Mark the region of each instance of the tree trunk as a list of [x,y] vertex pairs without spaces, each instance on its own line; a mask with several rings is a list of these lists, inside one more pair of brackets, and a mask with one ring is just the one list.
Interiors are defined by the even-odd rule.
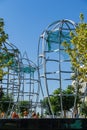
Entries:
[[66,110],[64,110],[64,118],[66,118]]

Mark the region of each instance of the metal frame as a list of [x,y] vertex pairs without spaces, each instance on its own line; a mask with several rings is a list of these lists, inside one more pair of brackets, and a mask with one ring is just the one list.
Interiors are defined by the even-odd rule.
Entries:
[[[50,94],[52,94],[52,91],[50,92],[51,87],[55,88],[56,90],[58,87],[62,90],[64,86],[63,87],[63,82],[66,81],[67,81],[67,82],[71,80],[71,78],[70,77],[66,78],[62,75],[64,74],[68,75],[69,73],[69,76],[72,72],[72,70],[70,69],[66,70],[62,67],[64,62],[66,68],[67,66],[66,62],[67,63],[70,63],[70,59],[64,59],[64,55],[66,55],[66,52],[65,54],[61,54],[64,53],[64,49],[61,44],[62,43],[62,39],[61,32],[62,34],[65,30],[65,32],[69,32],[70,34],[70,31],[74,30],[76,26],[76,23],[70,20],[66,19],[63,20],[59,20],[49,25],[42,33],[39,38],[38,47],[38,59],[39,73],[39,77],[41,81],[42,85],[44,81],[43,90],[47,93],[43,96],[47,96],[48,98],[49,105],[51,110],[51,112],[54,118],[54,115],[51,104],[50,99]],[[47,38],[49,33],[55,32],[57,31],[59,32],[57,48],[56,48],[53,50],[48,50],[48,45]],[[62,92],[61,90],[60,97],[61,103],[60,101],[61,109],[61,117],[63,117],[63,111],[62,96]],[[51,82],[54,81],[54,83],[57,83],[56,86],[57,84],[56,88],[53,86],[50,86],[49,81]],[[56,71],[51,70],[51,69],[55,68],[56,68]],[[50,66],[51,67],[50,72],[49,70]],[[46,65],[49,64],[49,66]],[[62,58],[63,56],[63,60]],[[53,66],[52,64],[53,62]],[[53,75],[55,76],[52,76]]]

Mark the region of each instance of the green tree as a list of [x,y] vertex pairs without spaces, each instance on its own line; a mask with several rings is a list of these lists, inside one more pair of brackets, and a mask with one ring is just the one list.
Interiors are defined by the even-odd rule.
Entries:
[[[74,79],[77,83],[77,95],[81,94],[79,90],[80,84],[78,83],[82,82],[81,83],[83,82],[87,82],[87,27],[87,23],[85,22],[84,21],[84,16],[81,12],[80,17],[80,21],[77,25],[75,29],[76,30],[71,31],[70,33],[71,39],[69,43],[66,41],[61,44],[64,46],[66,53],[68,53],[69,54],[72,66],[73,69],[74,67],[74,71],[73,71],[75,75],[74,74],[75,78],[74,76],[75,79]],[[79,106],[80,104],[79,102],[79,104],[77,103]],[[86,87],[87,85],[87,83],[86,83]],[[80,101],[81,103],[81,100],[79,100]]]
[[86,119],[87,115],[87,101],[85,102],[84,103],[82,107],[81,114],[85,116]]
[[12,107],[13,103],[13,99],[11,95],[10,94],[8,95],[3,92],[4,93],[2,97],[1,99],[0,97],[0,111],[3,112],[1,111],[7,112],[8,110],[9,108],[9,111]]
[[[65,89],[67,90],[62,90],[62,102],[64,114],[64,117],[66,117],[66,111],[68,111],[72,108],[73,108],[75,98],[74,93],[74,87],[71,85],[70,85]],[[54,114],[55,115],[59,115],[59,114],[61,111],[61,104],[60,95],[61,97],[60,93],[61,91],[59,87],[58,89],[54,90],[53,94],[54,95],[50,96],[50,99],[52,107]],[[48,101],[48,97],[46,97],[45,99],[44,97],[43,103],[42,101],[43,105],[44,109],[45,107],[46,113],[47,114],[51,114],[51,113]]]
[[0,98],[2,98],[4,94],[2,87],[2,86],[1,84],[0,91]]
[[0,81],[2,82],[4,75],[8,74],[8,73],[5,68],[10,66],[14,63],[13,58],[15,54],[13,53],[15,52],[12,53],[9,51],[5,44],[6,44],[6,42],[8,38],[8,34],[5,33],[4,28],[4,22],[3,18],[0,18]]
[[[73,107],[75,98],[74,93],[74,89],[72,85],[70,85],[64,90],[62,90],[62,102],[64,114],[64,117],[66,117],[66,112],[68,111]],[[57,112],[61,110],[61,105],[60,107],[61,103],[60,96],[61,96],[60,91],[60,89],[56,90],[55,90],[53,94],[54,96],[54,100],[56,105],[54,105],[54,109],[56,113],[59,113]]]
[[80,21],[76,27],[75,30],[74,30],[70,32],[71,40],[69,44],[67,41],[66,41],[61,44],[64,46],[65,50],[69,55],[71,60],[72,66],[73,66],[75,71],[77,74],[77,80],[83,79],[83,81],[87,81],[87,23],[84,22],[84,16],[81,12],[80,17]]

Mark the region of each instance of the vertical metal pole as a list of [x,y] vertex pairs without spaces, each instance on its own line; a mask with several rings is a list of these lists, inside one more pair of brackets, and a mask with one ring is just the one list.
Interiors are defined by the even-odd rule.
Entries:
[[60,83],[60,99],[61,111],[61,116],[63,119],[63,110],[62,97],[62,90],[61,77],[61,51],[60,53],[61,47],[60,49],[61,41],[61,33],[60,35],[61,31],[61,29],[60,27],[59,34],[59,77],[60,81],[59,79]]

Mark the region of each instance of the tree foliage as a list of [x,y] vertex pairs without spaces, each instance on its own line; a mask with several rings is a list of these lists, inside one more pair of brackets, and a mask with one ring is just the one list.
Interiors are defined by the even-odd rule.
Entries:
[[[70,85],[65,89],[67,90],[62,90],[62,101],[63,109],[64,111],[68,111],[73,107],[75,98],[74,93],[74,89],[72,85]],[[61,91],[59,87],[58,89],[54,90],[53,94],[51,97],[50,95],[50,99],[52,107],[54,114],[54,115],[58,115],[61,111],[61,102],[60,97],[61,95],[60,94],[61,92],[59,91]],[[51,114],[49,105],[48,101],[48,97],[44,98],[43,102],[42,100],[43,106],[45,108],[46,112],[46,114]]]
[[2,97],[1,99],[0,97],[0,111],[7,112],[8,110],[9,108],[9,111],[12,107],[13,103],[13,99],[11,95],[10,94],[8,95],[4,93]]
[[70,32],[71,39],[70,43],[71,41],[71,44],[66,41],[61,44],[65,47],[65,51],[69,54],[71,61],[72,65],[76,71],[77,73],[77,78],[78,80],[83,79],[83,81],[87,81],[87,23],[84,22],[84,16],[81,12],[80,17],[80,21],[76,27],[75,30],[74,30]]
[[85,116],[86,118],[87,116],[87,101],[85,102],[84,103],[82,107],[81,114]]
[[[70,85],[64,90],[62,90],[62,103],[64,114],[65,117],[66,115],[66,111],[68,111],[73,107],[75,98],[74,93],[74,89],[72,85]],[[60,88],[54,91],[54,101],[56,105],[54,105],[54,110],[57,114],[59,110],[60,112],[61,110],[61,102],[60,97],[61,99],[61,95],[60,92],[61,94],[60,90],[61,92]]]
[[3,18],[0,18],[0,81],[2,81],[4,75],[8,74],[8,73],[5,68],[11,66],[12,65],[14,61],[13,62],[14,53],[11,53],[6,46],[6,42],[8,38],[8,34],[5,33],[4,28],[4,22]]

